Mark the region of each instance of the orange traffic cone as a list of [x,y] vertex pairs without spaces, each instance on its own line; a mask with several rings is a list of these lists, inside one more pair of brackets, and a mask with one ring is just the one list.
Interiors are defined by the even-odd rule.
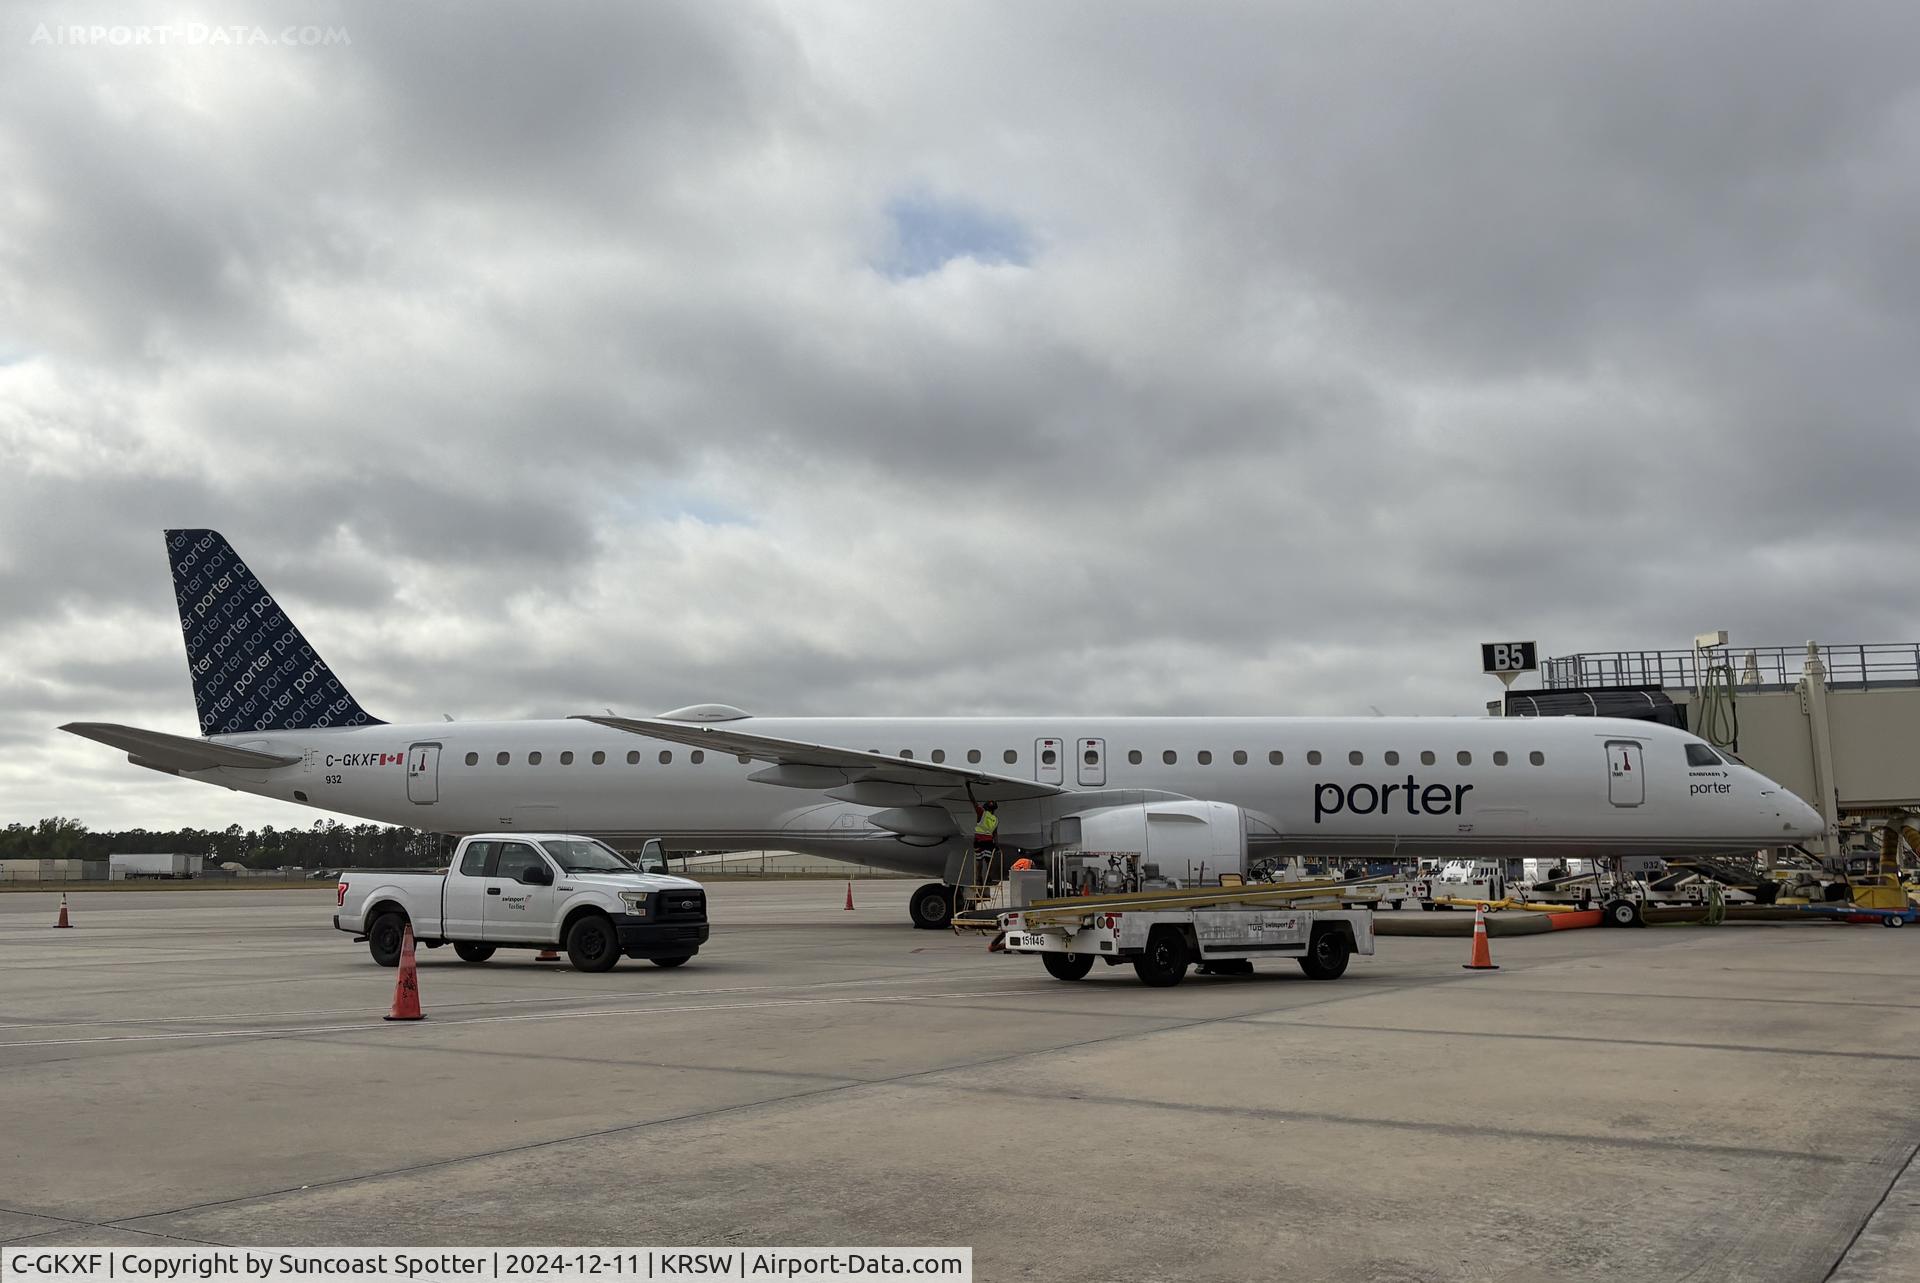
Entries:
[[54,925],[56,929],[72,929],[72,924],[69,919],[69,913],[66,894],[62,892],[57,921]]
[[536,957],[536,962],[556,962],[560,960],[559,952],[549,949],[541,951]]
[[855,909],[850,878],[847,883],[844,910],[850,911]]
[[1491,970],[1500,968],[1491,962],[1489,943],[1485,917],[1486,906],[1482,904],[1476,907],[1470,963],[1463,965],[1463,969],[1476,970]]
[[390,1012],[384,1019],[390,1021],[417,1021],[425,1018],[420,1005],[413,933],[410,923],[403,928],[403,939],[395,992]]

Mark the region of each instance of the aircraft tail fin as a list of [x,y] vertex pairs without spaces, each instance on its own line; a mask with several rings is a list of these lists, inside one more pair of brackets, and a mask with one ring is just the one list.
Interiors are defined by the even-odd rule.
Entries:
[[264,731],[382,724],[361,707],[220,533],[205,529],[177,529],[164,532],[202,735],[212,736]]

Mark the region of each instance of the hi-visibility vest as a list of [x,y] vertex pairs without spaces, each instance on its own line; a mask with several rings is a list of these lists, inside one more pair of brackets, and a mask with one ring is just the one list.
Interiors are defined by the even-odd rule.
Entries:
[[991,837],[996,833],[998,824],[997,815],[991,811],[983,811],[976,823],[974,832],[976,837]]

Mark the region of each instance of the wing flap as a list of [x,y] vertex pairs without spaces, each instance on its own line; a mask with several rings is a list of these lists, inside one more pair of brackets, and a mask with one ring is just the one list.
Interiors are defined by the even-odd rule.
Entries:
[[237,769],[260,770],[296,764],[303,759],[297,755],[285,755],[240,748],[180,735],[109,723],[76,722],[63,725],[60,729],[125,751],[136,764],[164,771],[198,771],[224,767]]
[[969,790],[977,801],[1010,801],[1055,796],[1067,791],[1059,786],[957,766],[757,734],[731,725],[713,726],[648,719],[583,714],[577,718],[626,732],[769,763],[773,770],[754,773],[758,782],[824,790],[868,782],[909,786],[964,800]]

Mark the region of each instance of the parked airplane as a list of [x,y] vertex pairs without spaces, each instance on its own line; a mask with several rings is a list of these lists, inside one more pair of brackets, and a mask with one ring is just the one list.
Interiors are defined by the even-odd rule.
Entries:
[[943,926],[968,865],[975,802],[998,802],[1002,848],[1136,851],[1172,876],[1233,871],[1265,853],[1408,858],[1501,853],[1560,859],[1642,854],[1733,852],[1798,843],[1822,832],[1820,814],[1785,789],[1693,735],[1651,723],[1601,718],[1272,718],[1248,717],[766,718],[720,704],[688,706],[650,719],[600,715],[551,720],[386,724],[365,711],[219,533],[177,529],[165,533],[203,739],[104,723],[71,723],[62,729],[123,749],[137,766],[362,818],[456,834],[509,829],[580,832],[620,845],[660,836],[670,849],[797,850],[935,878],[911,897],[915,925]]

